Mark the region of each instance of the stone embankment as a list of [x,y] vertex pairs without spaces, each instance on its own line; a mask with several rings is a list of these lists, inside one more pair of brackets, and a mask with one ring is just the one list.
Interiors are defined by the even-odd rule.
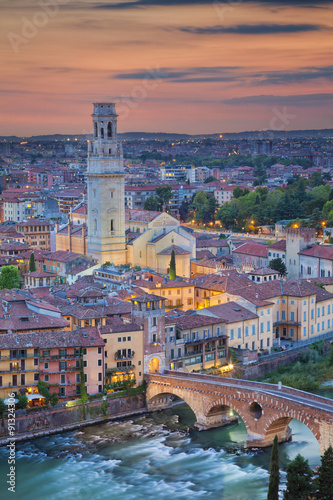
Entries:
[[103,400],[91,402],[75,406],[59,408],[50,408],[30,413],[26,410],[17,411],[16,415],[13,435],[10,435],[8,428],[8,419],[4,421],[5,425],[3,428],[0,424],[0,446],[5,445],[13,441],[17,442],[53,434],[77,429],[83,427],[121,418],[128,417],[147,412],[144,394],[133,396],[129,396],[106,400],[107,404],[103,406],[104,402]]

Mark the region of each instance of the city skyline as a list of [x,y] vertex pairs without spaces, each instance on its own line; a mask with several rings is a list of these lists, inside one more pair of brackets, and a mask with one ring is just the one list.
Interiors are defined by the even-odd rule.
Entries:
[[116,101],[119,114],[119,131],[124,132],[137,131],[200,134],[206,134],[252,130],[285,130],[333,128],[333,121],[329,106],[332,99],[329,83],[333,68],[330,63],[332,23],[327,20],[332,1],[324,0],[315,3],[278,0],[250,2],[244,1],[209,2],[202,0],[180,1],[146,0],[102,2],[84,1],[79,4],[67,0],[21,1],[3,2],[2,30],[5,40],[2,51],[4,72],[1,87],[3,119],[0,135],[77,134],[90,133],[91,102]]

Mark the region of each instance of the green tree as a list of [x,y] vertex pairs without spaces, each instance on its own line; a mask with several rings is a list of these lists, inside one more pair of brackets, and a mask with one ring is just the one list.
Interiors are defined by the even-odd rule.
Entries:
[[269,261],[269,268],[278,271],[282,276],[286,276],[287,274],[287,270],[286,266],[282,260],[281,258],[276,258]]
[[162,207],[159,201],[159,198],[156,196],[151,195],[145,200],[144,205],[144,210],[155,211],[162,211]]
[[181,221],[186,222],[187,218],[188,220],[189,212],[189,202],[185,200],[184,200],[179,208],[179,213]]
[[18,400],[17,407],[19,409],[25,409],[27,407],[28,403],[28,399],[26,395],[24,394],[22,394],[18,396]]
[[3,266],[1,270],[0,277],[0,289],[6,289],[19,288],[20,286],[20,274],[18,270],[15,266],[11,265],[9,266]]
[[208,183],[216,181],[218,181],[218,179],[217,179],[213,176],[209,176],[204,182],[204,183]]
[[294,460],[287,466],[287,487],[284,493],[283,500],[308,500],[311,496],[313,492],[314,488],[312,482],[312,476],[313,474],[311,469],[309,466],[308,460],[304,459],[299,453]]
[[2,427],[4,428],[5,426],[4,415],[7,410],[7,407],[2,398],[0,398],[0,413],[2,421]]
[[316,491],[315,496],[315,500],[333,500],[333,449],[330,445],[321,458],[321,464],[318,469],[318,476],[315,482]]
[[166,185],[157,187],[156,190],[155,190],[159,200],[159,202],[163,207],[163,204],[168,205],[168,204],[171,199],[173,195],[173,191],[171,186],[168,184]]
[[56,406],[57,402],[58,404],[59,398],[57,393],[52,393],[51,395],[50,393],[50,397],[49,401],[52,406]]
[[169,277],[171,280],[175,280],[176,278],[176,268],[175,253],[173,248],[172,250],[170,263],[169,272]]
[[34,252],[32,252],[30,256],[29,267],[29,271],[31,272],[35,272],[36,270],[36,266]]
[[275,435],[272,448],[271,455],[270,469],[269,486],[267,500],[279,500],[279,482],[280,478],[279,469],[279,456],[278,441],[278,437],[279,436]]
[[80,382],[80,390],[81,400],[83,404],[87,402],[88,398],[87,392],[85,384],[84,364],[83,360],[81,360],[81,361],[81,365]]

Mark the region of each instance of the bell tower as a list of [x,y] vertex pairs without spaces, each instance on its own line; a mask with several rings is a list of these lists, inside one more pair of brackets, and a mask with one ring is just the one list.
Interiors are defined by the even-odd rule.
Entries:
[[88,145],[87,189],[88,193],[88,254],[102,264],[108,260],[115,265],[126,264],[126,250],[125,227],[124,175],[122,146],[117,137],[117,116],[114,103],[94,103],[93,122],[93,140]]

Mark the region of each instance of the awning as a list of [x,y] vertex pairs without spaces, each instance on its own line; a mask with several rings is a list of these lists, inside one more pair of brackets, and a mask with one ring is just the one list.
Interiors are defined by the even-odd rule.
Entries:
[[46,398],[42,395],[38,393],[34,393],[36,394],[28,394],[27,397],[28,400],[40,399],[41,398],[45,399]]
[[13,402],[13,398],[6,398],[8,399],[4,399],[4,404],[8,406],[9,405],[15,404],[18,403],[19,400],[15,398]]

